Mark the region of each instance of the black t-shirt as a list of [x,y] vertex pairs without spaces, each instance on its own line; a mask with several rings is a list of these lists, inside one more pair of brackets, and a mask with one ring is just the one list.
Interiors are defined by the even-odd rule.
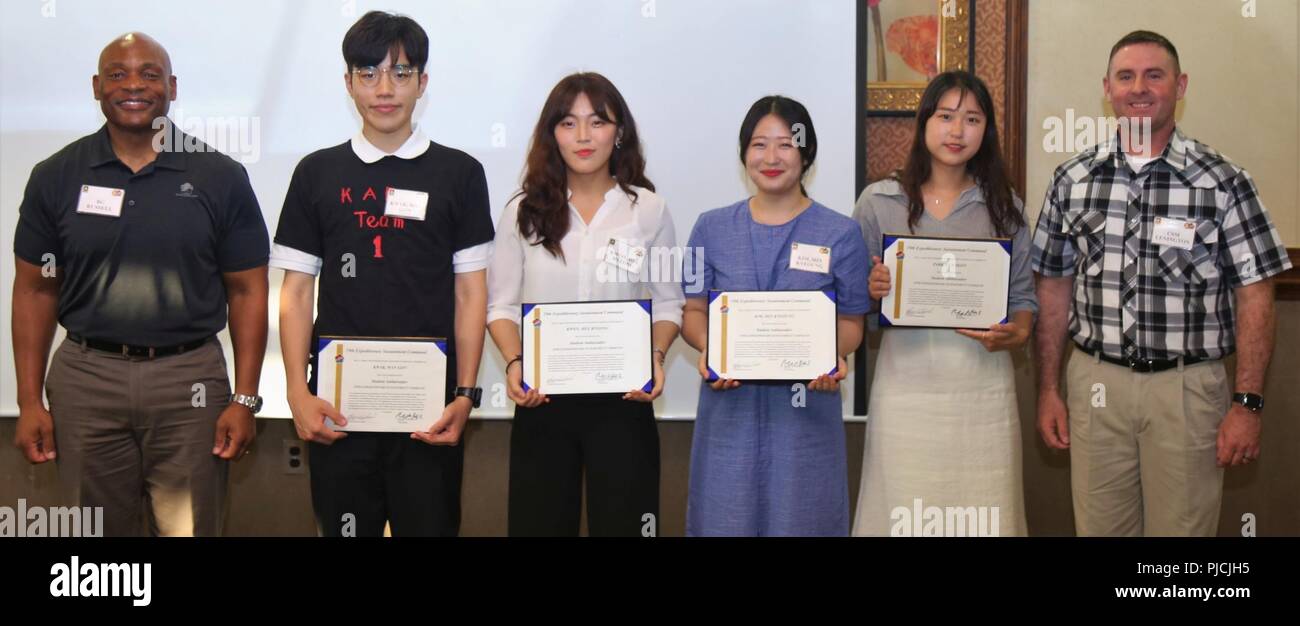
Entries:
[[[469,154],[431,142],[426,152],[410,160],[391,155],[369,165],[360,159],[347,142],[308,155],[300,162],[293,175],[274,239],[275,243],[322,258],[319,294],[312,346],[320,336],[399,337],[446,337],[448,350],[448,394],[455,388],[455,310],[453,253],[494,240],[486,180],[482,166]],[[425,220],[402,219],[384,215],[388,188],[428,193]]]
[[[160,152],[155,161],[134,174],[114,154],[106,125],[96,133],[79,139],[33,168],[20,208],[14,243],[15,255],[27,262],[43,266],[52,260],[62,278],[58,309],[58,321],[71,333],[102,340],[145,346],[170,346],[217,334],[227,323],[227,298],[221,273],[242,271],[266,265],[269,254],[268,232],[244,166],[186,135],[182,146],[198,145],[202,152]],[[120,216],[78,212],[79,202],[87,186],[121,190]]]

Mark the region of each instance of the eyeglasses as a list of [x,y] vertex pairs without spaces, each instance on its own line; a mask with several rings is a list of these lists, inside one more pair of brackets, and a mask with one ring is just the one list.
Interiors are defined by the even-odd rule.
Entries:
[[404,85],[414,76],[418,74],[418,70],[415,66],[407,65],[395,65],[388,68],[381,68],[370,66],[354,68],[352,72],[357,78],[361,84],[367,87],[375,87],[379,82],[381,73],[389,73],[392,81],[396,85]]

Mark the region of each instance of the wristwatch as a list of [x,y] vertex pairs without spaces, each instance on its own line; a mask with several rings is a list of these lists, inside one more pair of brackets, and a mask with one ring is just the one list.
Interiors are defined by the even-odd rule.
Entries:
[[1261,395],[1252,393],[1237,393],[1232,396],[1232,401],[1241,405],[1253,413],[1257,413],[1261,411],[1264,405],[1264,400]]
[[478,387],[457,387],[454,392],[455,397],[465,397],[471,400],[473,408],[479,408],[482,394],[482,389]]
[[261,409],[263,405],[263,398],[260,396],[252,396],[236,393],[231,396],[231,402],[247,407],[252,414],[256,415]]

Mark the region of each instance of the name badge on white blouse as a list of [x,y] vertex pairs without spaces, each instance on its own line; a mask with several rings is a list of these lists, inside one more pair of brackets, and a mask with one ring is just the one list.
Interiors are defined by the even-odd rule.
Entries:
[[1196,223],[1192,221],[1155,217],[1152,239],[1153,243],[1162,246],[1170,246],[1189,251],[1193,249],[1194,240],[1196,231]]
[[791,244],[789,268],[798,270],[821,273],[829,273],[831,268],[830,262],[831,256],[831,251],[830,247],[796,243]]
[[82,185],[76,212],[86,214],[106,216],[116,218],[120,217],[124,195],[124,190],[90,185]]
[[422,221],[425,219],[428,199],[428,193],[424,192],[398,189],[389,187],[387,191],[384,215]]
[[635,274],[639,274],[643,265],[647,251],[645,246],[636,245],[636,243],[626,239],[611,237],[605,247],[603,262],[613,267]]

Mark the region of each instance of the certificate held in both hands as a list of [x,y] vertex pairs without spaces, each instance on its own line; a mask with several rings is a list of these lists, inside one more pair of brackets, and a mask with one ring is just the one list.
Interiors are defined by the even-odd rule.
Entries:
[[833,375],[838,371],[836,291],[710,291],[709,295],[707,361],[709,379],[788,381],[811,381],[824,374]]
[[326,425],[333,429],[354,432],[405,432],[426,431],[440,418],[445,407],[447,348],[446,340],[441,338],[362,338],[321,336],[317,346],[317,396],[331,402],[348,421],[347,427],[339,427],[327,418]]
[[626,393],[637,388],[650,393],[654,388],[651,340],[652,317],[650,300],[596,301],[561,303],[526,303],[522,305],[521,329],[522,353],[522,385],[525,392],[535,389],[547,395],[603,393]]
[[1011,241],[1007,239],[936,238],[886,234],[883,239],[883,264],[889,269],[892,290],[881,300],[880,326],[983,329],[1007,321],[1011,250]]

